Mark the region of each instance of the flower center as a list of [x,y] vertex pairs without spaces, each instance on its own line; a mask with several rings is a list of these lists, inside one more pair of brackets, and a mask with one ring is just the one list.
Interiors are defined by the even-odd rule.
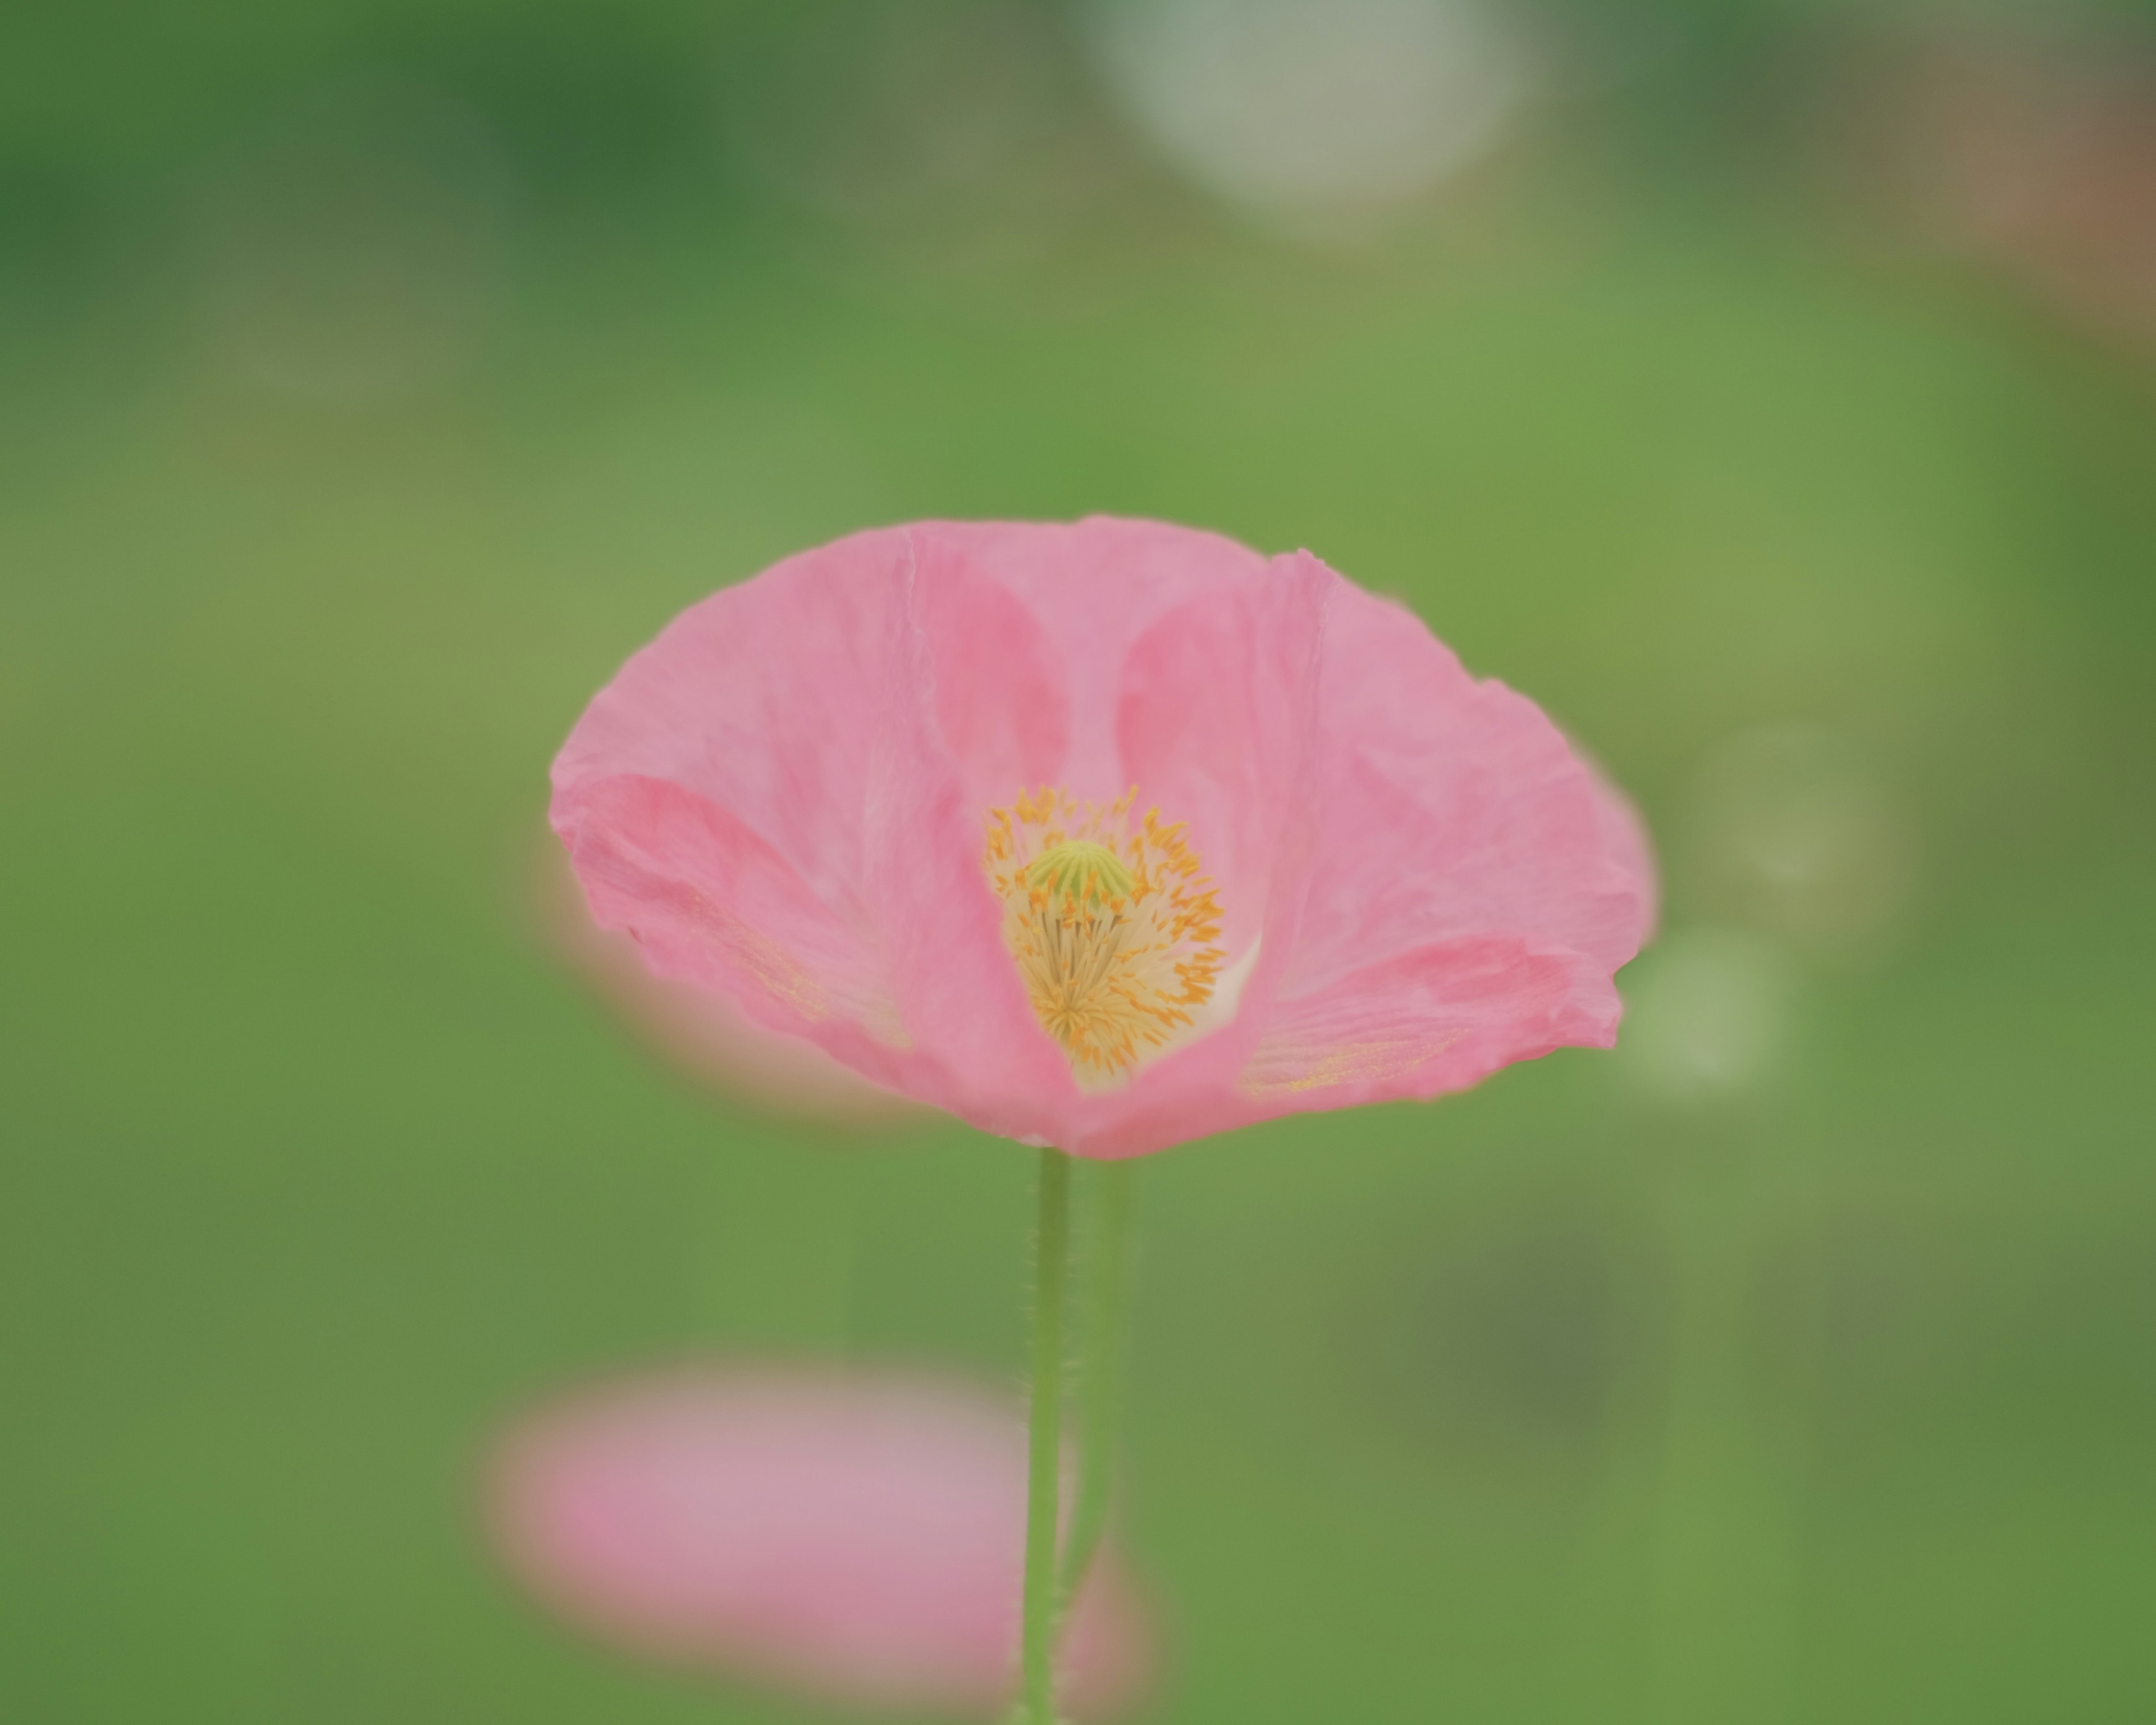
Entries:
[[1111,1085],[1195,1027],[1194,1012],[1212,999],[1220,972],[1219,906],[1179,824],[1163,825],[1157,809],[1134,819],[1135,788],[1111,805],[1079,804],[1060,790],[1045,788],[988,813],[986,865],[991,884],[1004,906],[1003,934],[1041,1024],[1065,1050],[1082,1084]]

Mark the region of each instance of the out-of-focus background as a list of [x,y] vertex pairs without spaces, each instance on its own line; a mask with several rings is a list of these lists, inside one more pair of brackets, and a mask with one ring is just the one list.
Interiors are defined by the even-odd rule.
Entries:
[[1293,549],[1410,601],[1471,665],[1533,694],[1640,799],[1666,866],[1665,933],[1624,978],[1633,1013],[1615,1055],[1565,1053],[1442,1104],[1292,1119],[1171,1153],[1149,1166],[1126,1540],[1164,1628],[1157,1721],[2102,1722],[2156,1712],[2156,1183],[2149,1093],[2156,987],[2156,16],[2146,6],[1745,0],[224,0],[10,7],[0,57],[0,1714],[33,1725],[99,1722],[802,1721],[803,1704],[588,1647],[516,1594],[479,1537],[481,1458],[516,1410],[597,1373],[707,1354],[921,1361],[1016,1378],[1030,1158],[948,1122],[797,1125],[678,1076],[548,948],[544,768],[584,700],[675,609],[787,552],[860,526],[927,516],[1157,515]]

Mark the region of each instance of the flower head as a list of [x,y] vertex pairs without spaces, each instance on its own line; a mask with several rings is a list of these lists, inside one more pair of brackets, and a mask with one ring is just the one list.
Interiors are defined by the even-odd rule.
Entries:
[[[590,1390],[521,1421],[501,1444],[491,1477],[495,1541],[520,1579],[568,1619],[635,1651],[744,1675],[853,1706],[987,1717],[1002,1712],[1015,1681],[1026,1471],[1024,1430],[1015,1408],[967,1384],[896,1373],[705,1367]],[[1130,1584],[1111,1553],[1082,1590],[1064,1648],[1067,1695],[1075,1712],[1093,1717],[1130,1698],[1145,1674],[1147,1635]]]
[[1100,1157],[1129,1156],[1285,1112],[1448,1091],[1566,1044],[1608,1045],[1620,1012],[1612,980],[1652,921],[1652,872],[1635,820],[1533,704],[1497,683],[1475,680],[1409,611],[1360,591],[1306,552],[1270,559],[1215,536],[1161,524],[1097,518],[1068,526],[932,523],[862,534],[791,559],[685,612],[593,701],[555,764],[552,815],[601,924],[633,934],[654,971],[725,993],[766,1027],[809,1039],[865,1077],[1006,1136]]

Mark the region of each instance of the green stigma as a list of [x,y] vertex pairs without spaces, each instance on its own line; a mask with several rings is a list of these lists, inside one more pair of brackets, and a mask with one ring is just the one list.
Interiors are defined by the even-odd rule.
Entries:
[[1064,899],[1101,901],[1129,898],[1137,883],[1129,868],[1106,845],[1087,840],[1069,840],[1045,850],[1027,870],[1028,886]]

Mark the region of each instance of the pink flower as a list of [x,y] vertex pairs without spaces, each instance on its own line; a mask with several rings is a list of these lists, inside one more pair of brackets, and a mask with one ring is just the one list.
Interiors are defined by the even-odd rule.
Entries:
[[1609,1045],[1620,1010],[1611,976],[1636,951],[1652,919],[1652,871],[1636,821],[1533,704],[1495,681],[1476,681],[1409,611],[1358,590],[1306,552],[1269,559],[1218,536],[1161,524],[1096,518],[1070,526],[932,523],[862,534],[793,558],[685,611],[593,701],[555,763],[552,815],[601,925],[631,932],[654,970],[725,993],[766,1027],[808,1038],[866,1077],[1004,1136],[1100,1158],[1123,1158],[1287,1112],[1444,1093],[1565,1045]]
[[[740,1673],[855,1706],[993,1717],[1009,1702],[1015,1681],[1026,1470],[1024,1430],[1014,1408],[967,1385],[897,1374],[706,1368],[591,1393],[524,1422],[505,1440],[494,1466],[492,1519],[497,1541],[519,1578],[569,1619],[635,1651]],[[1147,1663],[1142,1617],[1112,1555],[1090,1578],[1065,1640],[1065,1695],[1077,1712],[1096,1716],[1131,1697]]]

